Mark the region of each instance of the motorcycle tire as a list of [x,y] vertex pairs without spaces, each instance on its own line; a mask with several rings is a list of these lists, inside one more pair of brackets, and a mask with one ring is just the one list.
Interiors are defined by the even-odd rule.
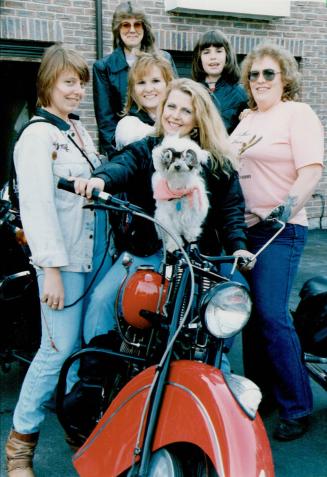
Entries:
[[[219,477],[212,465],[211,462],[200,449],[197,449],[192,446],[186,446],[181,453],[179,448],[176,452],[173,448],[161,448],[152,454],[147,475],[147,477]],[[131,477],[135,475],[135,469],[131,469],[127,474],[126,477]]]

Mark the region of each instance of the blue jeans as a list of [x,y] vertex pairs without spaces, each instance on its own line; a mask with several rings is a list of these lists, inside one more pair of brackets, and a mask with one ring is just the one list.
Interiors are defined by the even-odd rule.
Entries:
[[[40,347],[31,364],[25,377],[14,413],[13,424],[16,431],[23,434],[28,434],[37,432],[45,416],[44,404],[52,398],[57,384],[61,367],[66,358],[81,347],[81,340],[83,324],[83,315],[89,300],[89,293],[86,297],[73,306],[59,311],[50,309],[46,304],[41,304],[41,312],[42,334]],[[61,271],[65,294],[65,305],[72,303],[83,294],[99,267],[106,250],[107,220],[104,212],[97,212],[94,239],[93,271],[88,273],[67,272]],[[111,256],[107,253],[104,263],[93,285],[94,287],[103,277],[112,264]],[[43,289],[44,273],[38,268],[37,273],[40,295]]]
[[[253,312],[249,322],[243,332],[243,351],[245,375],[261,386],[263,392],[272,392],[280,409],[280,416],[285,419],[293,419],[303,417],[310,414],[313,406],[311,389],[307,372],[303,362],[302,350],[289,311],[289,298],[307,236],[307,228],[299,225],[287,224],[283,232],[258,257],[256,265],[249,275],[250,284],[253,302]],[[274,233],[271,227],[261,223],[248,229],[249,251],[256,252]]]
[[[116,329],[115,308],[115,301],[121,284],[126,274],[126,270],[122,263],[122,258],[124,254],[123,252],[110,269],[93,290],[90,296],[90,301],[86,312],[84,324],[84,338],[87,345],[94,336],[107,333],[110,330]],[[140,265],[148,265],[153,266],[157,271],[162,260],[162,251],[160,250],[156,253],[147,257],[141,257],[133,255],[129,253],[128,254],[132,259],[132,263],[129,269],[129,277],[133,274]]]

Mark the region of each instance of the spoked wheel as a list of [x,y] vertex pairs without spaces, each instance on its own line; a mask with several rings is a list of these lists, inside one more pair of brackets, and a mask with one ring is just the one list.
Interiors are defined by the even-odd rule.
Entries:
[[[175,448],[162,448],[155,452],[151,457],[147,477],[219,477],[212,465],[211,461],[200,450],[195,448],[192,445],[192,453],[189,448],[187,452],[185,452],[188,446],[184,449]],[[127,473],[127,477],[135,475],[132,469]]]

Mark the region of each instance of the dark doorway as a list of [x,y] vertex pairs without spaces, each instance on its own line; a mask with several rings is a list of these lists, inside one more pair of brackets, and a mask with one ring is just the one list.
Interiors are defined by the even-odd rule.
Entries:
[[36,100],[36,79],[40,61],[44,51],[52,42],[26,40],[18,40],[0,39],[0,131],[0,188],[8,180],[10,165],[10,160],[15,134],[19,130],[23,123],[31,117],[34,112]]
[[170,55],[171,54],[177,69],[179,78],[180,77],[181,78],[187,77],[185,78],[191,78],[191,70],[192,58],[193,52],[189,51],[181,51],[169,50]]
[[8,180],[11,151],[15,134],[21,127],[25,121],[29,119],[33,114],[36,102],[36,79],[39,63],[35,62],[9,61],[0,61],[0,102],[1,106],[0,123],[0,188]]

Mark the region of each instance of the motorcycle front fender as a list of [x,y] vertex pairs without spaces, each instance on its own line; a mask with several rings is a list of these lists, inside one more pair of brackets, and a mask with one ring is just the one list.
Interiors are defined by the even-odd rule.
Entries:
[[[202,363],[191,361],[180,361],[172,363],[153,444],[153,451],[171,444],[188,443],[199,447],[211,460],[220,477],[233,477],[237,476],[256,477],[263,475],[273,477],[274,473],[270,445],[262,422],[259,415],[252,421],[239,406],[229,390],[220,370]],[[86,442],[73,458],[74,466],[81,477],[90,477],[117,476],[130,467],[135,459],[134,455],[143,407],[154,376],[155,368],[151,367],[139,374],[125,386],[112,403]]]

